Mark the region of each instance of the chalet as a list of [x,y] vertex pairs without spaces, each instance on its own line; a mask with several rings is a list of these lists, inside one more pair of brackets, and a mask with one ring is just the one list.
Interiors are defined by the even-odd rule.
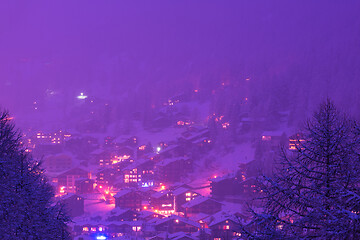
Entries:
[[[138,189],[139,194],[143,195],[142,196],[143,202],[145,202],[150,203],[151,201],[151,195],[155,194],[157,192],[153,189],[145,187],[143,187]],[[148,204],[143,204],[143,206],[147,208],[146,205],[150,205]]]
[[197,232],[200,228],[200,224],[179,216],[173,215],[172,216],[162,219],[156,222],[155,227],[156,231],[160,231],[172,233],[179,232],[183,232],[188,233]]
[[111,211],[106,220],[107,221],[137,221],[139,213],[135,211],[130,209],[122,208],[116,208]]
[[192,189],[193,188],[189,185],[185,183],[181,182],[176,182],[174,183],[169,186],[169,190],[174,190],[181,187],[184,188],[188,189]]
[[205,152],[211,150],[211,149],[213,146],[213,141],[208,137],[203,137],[198,139],[197,139],[193,141],[192,140],[192,144],[193,148],[196,147],[194,150],[201,152]]
[[176,144],[174,143],[170,144],[160,143],[157,153],[159,156],[158,160],[163,160],[167,158],[172,158],[185,155],[185,152],[184,145],[176,143]]
[[80,221],[82,222],[77,221],[73,228],[73,232],[77,235],[82,234],[80,235],[88,236],[92,234],[108,232],[108,227],[104,224],[97,221],[91,220],[87,221]]
[[199,196],[194,199],[188,202],[181,206],[185,209],[185,216],[189,217],[195,214],[202,213],[208,214],[211,215],[216,213],[217,212],[221,211],[222,205],[221,203],[217,201],[207,197],[201,196]]
[[128,138],[130,137],[123,138],[125,137],[120,136],[113,141],[115,144],[119,149],[123,147],[130,147],[131,149],[137,146],[138,144],[138,138],[135,136]]
[[158,234],[155,236],[149,238],[149,240],[164,240],[168,239],[168,233],[163,232],[159,234]]
[[154,162],[148,159],[140,159],[123,169],[124,183],[125,184],[129,186],[133,186],[150,187],[154,185],[154,172],[153,170],[154,166]]
[[240,182],[239,185],[239,191],[244,194],[253,194],[261,192],[261,189],[259,187],[259,183],[256,179],[255,177],[250,177],[245,180]]
[[240,228],[240,224],[239,220],[236,216],[232,215],[223,215],[217,214],[215,218],[208,227],[211,229],[211,239],[225,239],[223,240],[237,239],[241,237]]
[[93,179],[85,178],[79,178],[75,180],[75,185],[76,193],[79,194],[86,194],[93,193],[94,189],[94,185],[95,181]]
[[304,145],[305,141],[304,137],[300,134],[296,134],[290,137],[289,138],[289,150],[295,151],[299,149],[304,149],[303,143]]
[[32,155],[37,158],[39,157],[39,158],[43,156],[59,154],[64,151],[64,146],[61,144],[56,144],[48,143],[46,144],[40,144],[36,145],[36,148],[32,151]]
[[91,160],[93,164],[101,166],[108,165],[112,164],[111,163],[112,152],[107,149],[104,149],[100,148],[92,152],[91,153]]
[[89,177],[89,173],[86,171],[80,168],[74,168],[62,173],[57,176],[57,179],[59,190],[64,189],[65,189],[65,192],[70,193],[75,193],[75,181],[80,178],[87,178]]
[[242,196],[250,194],[258,193],[259,190],[258,185],[259,185],[255,177],[251,177],[247,178],[245,175],[238,172],[237,174],[233,173],[234,174],[229,174],[225,176],[211,179],[210,187],[212,196],[218,198],[222,198],[225,196]]
[[240,120],[241,131],[243,132],[247,132],[252,129],[259,129],[265,125],[265,120],[267,120],[263,117],[254,117],[242,116]]
[[141,221],[142,220],[146,222],[154,219],[162,219],[166,217],[166,216],[160,214],[155,212],[144,210],[142,211],[141,211],[138,217]]
[[141,232],[141,231],[143,227],[143,222],[141,221],[126,221],[120,222],[114,221],[116,222],[109,222],[107,223],[108,231],[112,236],[121,236],[124,234],[129,234]]
[[44,161],[44,167],[45,167],[47,171],[54,172],[60,172],[68,170],[72,167],[72,157],[66,154],[59,154],[57,155],[51,155],[45,158]]
[[198,196],[199,196],[199,194],[188,188],[184,187],[180,187],[176,189],[173,192],[174,198],[175,196],[176,207],[175,211],[178,212],[184,212],[185,209],[182,208],[182,205],[192,200]]
[[63,202],[68,213],[72,218],[75,217],[80,216],[84,214],[84,198],[79,195],[73,194],[68,194],[62,197],[61,197],[60,201]]
[[110,168],[105,168],[100,170],[99,170],[97,174],[96,175],[97,178],[96,179],[98,185],[101,186],[108,186],[113,184],[116,178],[115,174],[116,172],[114,169]]
[[221,177],[217,177],[210,180],[211,182],[210,184],[211,194],[213,197],[222,198],[222,197],[232,195],[230,196],[240,195],[243,191],[240,190],[240,182],[242,182],[245,177],[239,176],[238,177],[236,173],[232,173]]
[[197,232],[193,233],[190,235],[196,239],[212,239],[210,238],[211,236],[211,230],[207,228],[202,228]]
[[261,140],[264,145],[265,144],[269,145],[272,148],[278,148],[278,147],[287,143],[287,140],[286,133],[282,131],[266,131],[262,133]]
[[181,232],[175,232],[177,233],[170,234],[168,237],[169,239],[174,240],[194,240],[199,239],[194,237],[189,233]]
[[69,140],[65,142],[65,148],[66,150],[71,152],[76,155],[79,159],[91,159],[91,151],[98,148],[98,141],[96,138],[88,136],[76,136],[78,137],[73,137]]
[[192,171],[193,163],[191,159],[187,157],[178,157],[176,158],[171,158],[165,159],[155,165],[155,171],[157,175],[157,180],[160,182],[172,183],[180,181],[183,177],[185,177],[188,173]]
[[145,158],[145,155],[148,154],[153,153],[153,149],[150,143],[146,145],[144,144],[139,146],[136,151],[137,151],[137,156],[138,160],[140,158]]
[[197,213],[199,214],[194,214],[190,217],[188,218],[191,220],[199,223],[200,224],[202,229],[207,228],[208,228],[209,220],[208,222],[209,215],[207,214],[201,213]]
[[119,191],[116,195],[112,196],[115,198],[115,207],[124,208],[128,208],[136,211],[140,211],[142,208],[142,195],[138,192],[132,189],[126,189]]
[[77,222],[74,227],[73,230],[76,234],[80,234],[94,236],[94,234],[98,235],[105,235],[105,234],[113,238],[122,236],[125,234],[132,234],[141,231],[143,223],[142,221],[116,221],[106,222],[88,221],[84,221],[82,222]]
[[37,145],[42,144],[62,144],[66,141],[71,137],[71,134],[60,130],[52,133],[48,133],[38,132],[36,135],[36,137],[32,137],[32,142]]
[[117,155],[122,156],[134,156],[134,148],[131,146],[122,146],[118,147],[117,151]]
[[168,190],[164,190],[164,191],[157,192],[151,195],[150,199],[151,205],[158,213],[166,215],[169,215],[175,211],[175,201],[174,196],[172,192]]

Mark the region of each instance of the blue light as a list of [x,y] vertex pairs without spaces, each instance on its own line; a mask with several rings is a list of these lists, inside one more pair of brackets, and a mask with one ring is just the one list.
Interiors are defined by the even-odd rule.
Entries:
[[140,185],[145,188],[147,187],[150,187],[154,185],[153,181],[148,181],[150,182],[144,182]]

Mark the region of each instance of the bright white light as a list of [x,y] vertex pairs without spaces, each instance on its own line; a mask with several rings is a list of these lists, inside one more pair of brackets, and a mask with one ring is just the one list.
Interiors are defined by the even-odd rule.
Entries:
[[84,95],[83,91],[82,94],[81,92],[79,96],[77,96],[78,99],[83,100],[87,98],[89,96]]
[[106,240],[107,239],[106,236],[97,236],[97,239],[100,240]]
[[160,152],[161,148],[162,147],[157,147],[157,152]]

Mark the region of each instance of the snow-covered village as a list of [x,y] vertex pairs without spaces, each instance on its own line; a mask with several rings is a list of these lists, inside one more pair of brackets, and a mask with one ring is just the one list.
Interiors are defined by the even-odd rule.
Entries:
[[360,104],[359,100],[360,74],[360,3],[354,0],[344,1],[212,1],[177,2],[83,1],[74,2],[46,1],[22,3],[4,1],[0,3],[0,18],[4,24],[0,30],[0,238],[7,240],[68,240],[197,240],[274,239],[360,239]]

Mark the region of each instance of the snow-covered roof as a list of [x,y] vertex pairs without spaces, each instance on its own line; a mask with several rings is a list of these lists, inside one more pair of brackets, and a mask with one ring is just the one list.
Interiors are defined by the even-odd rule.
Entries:
[[172,220],[178,220],[186,224],[191,225],[195,227],[200,228],[200,224],[189,219],[184,218],[176,215],[172,215],[169,217],[158,220],[155,224],[155,225],[159,225],[169,221]]
[[193,132],[189,132],[189,131],[183,134],[183,139],[188,140],[186,141],[191,141],[197,139],[195,138],[201,137],[201,136],[209,131],[208,128],[204,128],[200,129],[197,129]]
[[237,216],[238,213],[235,211],[221,211],[217,213],[208,217],[205,221],[210,222],[209,227],[213,226],[227,220],[233,221],[235,223],[239,223],[239,219]]
[[211,181],[214,182],[220,182],[226,179],[234,178],[236,175],[236,174],[237,173],[233,172],[231,173],[230,173],[226,175],[220,177],[212,178]]
[[176,188],[173,192],[174,195],[177,196],[182,194],[188,191],[190,191],[190,189],[188,188],[182,187],[178,187],[180,188]]
[[198,222],[200,220],[201,220],[205,219],[209,217],[209,215],[204,213],[200,213],[192,215],[189,219],[193,221]]
[[116,215],[117,216],[121,215],[129,211],[133,211],[131,209],[127,208],[121,208],[118,207],[114,208],[114,209],[110,211],[110,215],[112,216]]
[[151,211],[148,211],[144,210],[140,212],[139,217],[140,218],[146,218],[153,215],[154,214],[159,214]]
[[182,232],[175,232],[177,233],[170,234],[169,237],[170,239],[175,240],[181,239],[185,237],[191,239],[195,239],[193,240],[198,239],[192,236],[188,233]]
[[162,190],[164,191],[160,191],[155,193],[151,195],[151,198],[159,198],[169,193],[171,193],[171,191],[169,190]]
[[220,204],[223,204],[213,199],[203,196],[199,196],[194,199],[182,205],[182,207],[186,208],[190,208],[200,204],[207,201],[211,201],[216,202]]
[[169,158],[165,159],[157,164],[159,166],[165,166],[173,162],[175,162],[181,160],[187,160],[190,158],[186,157],[177,157],[173,158]]
[[[194,239],[199,239],[200,237],[200,235],[201,231],[198,231],[193,233],[190,235],[196,238]],[[204,231],[206,235],[211,235],[211,229],[207,228],[203,228],[202,230]]]
[[149,161],[152,161],[148,159],[139,159],[137,160],[133,163],[132,163],[123,169],[124,170],[131,170],[135,168],[137,168],[141,165]]
[[149,239],[149,240],[159,238],[166,239],[166,238],[168,234],[169,233],[164,232],[157,234],[157,235],[150,238]]
[[83,220],[85,221],[78,222],[74,225],[81,226],[87,225],[94,226],[119,226],[123,225],[134,226],[140,226],[145,222],[143,221],[107,221],[103,221],[99,222],[94,220]]
[[62,200],[66,200],[72,198],[78,197],[83,198],[82,196],[75,194],[71,193],[67,193],[67,194],[61,197],[60,199]]
[[124,189],[122,190],[121,190],[112,197],[116,198],[121,197],[133,191],[129,189]]

